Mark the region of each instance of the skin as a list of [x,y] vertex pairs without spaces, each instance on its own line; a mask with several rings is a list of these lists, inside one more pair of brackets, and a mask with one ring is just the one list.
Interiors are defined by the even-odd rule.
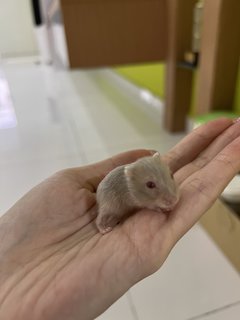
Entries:
[[61,320],[94,319],[136,283],[159,269],[178,240],[191,228],[213,203],[228,183],[240,169],[240,123],[232,124],[231,120],[221,119],[203,126],[194,131],[165,155],[164,159],[170,166],[180,187],[181,198],[176,207],[169,216],[164,215],[148,210],[139,211],[109,233],[103,236],[98,232],[94,220],[96,213],[95,191],[99,183],[108,172],[117,166],[132,162],[141,157],[149,155],[149,151],[143,150],[131,151],[90,166],[65,170],[56,174],[33,189],[10,209],[0,220],[0,319],[49,320]]

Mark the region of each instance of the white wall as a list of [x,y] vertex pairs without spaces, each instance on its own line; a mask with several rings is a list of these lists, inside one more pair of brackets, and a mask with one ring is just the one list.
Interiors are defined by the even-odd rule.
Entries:
[[31,8],[31,4],[30,0],[0,0],[0,54],[4,57],[31,55],[37,54],[38,52],[37,45],[34,34],[34,28]]

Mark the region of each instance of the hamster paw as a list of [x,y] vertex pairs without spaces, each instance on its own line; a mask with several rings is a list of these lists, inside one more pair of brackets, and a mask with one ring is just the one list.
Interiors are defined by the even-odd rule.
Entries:
[[112,231],[113,228],[112,227],[100,228],[99,226],[99,232],[103,235]]
[[100,215],[98,216],[96,221],[96,225],[98,229],[101,234],[105,234],[111,231],[117,225],[119,221],[119,217],[113,214],[103,214],[105,215]]

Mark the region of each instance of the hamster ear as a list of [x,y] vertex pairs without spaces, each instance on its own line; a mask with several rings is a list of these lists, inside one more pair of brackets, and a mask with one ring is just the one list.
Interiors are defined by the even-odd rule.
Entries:
[[133,172],[132,167],[134,167],[130,164],[129,164],[125,166],[124,169],[124,173],[127,179],[128,178],[129,178],[133,176]]
[[154,159],[161,159],[161,156],[159,152],[156,152],[153,156]]

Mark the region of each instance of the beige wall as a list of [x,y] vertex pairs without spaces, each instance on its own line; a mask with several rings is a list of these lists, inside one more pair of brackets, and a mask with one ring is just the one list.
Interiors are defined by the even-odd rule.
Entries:
[[31,4],[30,0],[0,0],[0,54],[4,57],[31,55],[37,54],[38,50],[34,34],[33,23],[31,8]]

